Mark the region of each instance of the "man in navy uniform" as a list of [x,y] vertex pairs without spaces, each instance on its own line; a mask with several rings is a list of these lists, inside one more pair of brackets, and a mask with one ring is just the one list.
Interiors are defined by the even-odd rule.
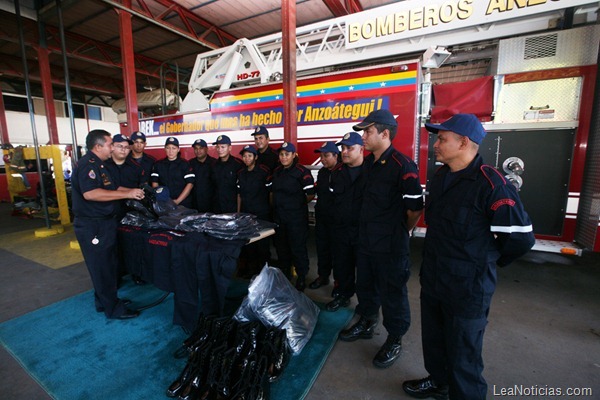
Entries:
[[208,155],[208,150],[206,141],[202,139],[197,139],[192,146],[196,157],[190,160],[189,163],[195,175],[195,180],[193,192],[194,207],[197,211],[202,213],[211,211],[214,187],[213,186],[212,170],[216,160],[215,158]]
[[473,114],[458,114],[439,125],[425,124],[427,129],[438,136],[434,146],[436,161],[445,164],[436,171],[429,185],[425,208],[427,228],[420,277],[422,338],[425,367],[430,375],[426,378],[404,382],[403,389],[411,396],[419,398],[474,400],[486,398],[487,385],[482,375],[483,366],[482,353],[483,337],[492,296],[496,285],[496,266],[505,266],[528,251],[535,242],[531,220],[525,211],[515,188],[494,168],[484,164],[478,149],[487,132]]
[[213,169],[213,179],[215,190],[213,209],[214,213],[235,213],[237,210],[237,179],[238,173],[244,166],[243,162],[238,158],[231,155],[231,141],[229,137],[225,135],[220,135],[214,143],[216,147],[218,158],[214,164]]
[[279,162],[278,155],[269,145],[270,138],[269,133],[266,127],[262,126],[257,126],[252,134],[254,137],[255,146],[258,152],[258,163],[265,165],[272,171],[275,169]]
[[145,175],[149,180],[150,175],[152,171],[152,167],[156,160],[154,157],[144,152],[146,144],[146,136],[141,132],[137,131],[132,133],[130,139],[132,143],[131,146],[131,152],[129,157],[138,163],[144,169]]
[[144,199],[143,189],[135,188],[131,189],[118,187],[105,165],[112,151],[112,139],[110,133],[103,130],[93,130],[86,136],[86,144],[88,151],[79,161],[75,167],[72,176],[72,191],[73,211],[75,216],[73,227],[94,287],[95,306],[98,312],[104,312],[107,318],[124,319],[133,318],[139,316],[139,311],[128,309],[124,301],[117,297],[118,270],[117,247],[117,201],[124,199]]
[[384,109],[371,112],[364,121],[352,127],[356,131],[362,130],[365,149],[371,152],[365,159],[363,169],[366,181],[359,221],[359,249],[357,263],[356,291],[358,300],[356,311],[360,318],[355,324],[340,333],[339,338],[343,341],[354,341],[358,339],[371,339],[378,322],[379,309],[382,308],[383,324],[388,333],[388,337],[373,359],[373,365],[378,368],[386,368],[392,365],[399,356],[402,348],[402,337],[407,331],[410,325],[410,312],[406,284],[410,275],[409,240],[411,231],[416,224],[422,212],[423,204],[422,192],[415,163],[410,158],[396,150],[392,145],[397,129],[397,123],[390,111]]
[[314,150],[315,153],[319,153],[322,165],[322,167],[318,172],[315,187],[316,194],[315,217],[316,222],[315,229],[315,237],[317,256],[318,277],[309,285],[309,289],[316,289],[329,284],[329,277],[333,269],[332,244],[334,238],[333,229],[333,196],[329,189],[329,182],[332,170],[338,166],[339,162],[339,150],[333,141],[328,141],[323,143],[320,147]]
[[364,155],[364,144],[360,135],[355,132],[349,132],[335,145],[341,145],[341,155],[343,164],[339,164],[331,173],[329,184],[329,189],[333,197],[332,216],[333,246],[332,250],[333,256],[333,273],[336,284],[333,294],[333,300],[326,304],[326,310],[334,312],[340,308],[348,306],[351,298],[355,293],[355,282],[357,257],[359,244],[359,218],[365,184],[364,174],[362,174]]

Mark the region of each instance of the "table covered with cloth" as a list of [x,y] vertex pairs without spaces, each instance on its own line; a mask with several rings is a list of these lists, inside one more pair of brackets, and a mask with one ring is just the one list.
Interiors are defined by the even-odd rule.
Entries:
[[125,225],[119,225],[119,240],[123,262],[128,272],[138,276],[162,290],[174,293],[174,312],[173,323],[189,330],[193,329],[200,312],[207,314],[222,314],[226,293],[237,266],[237,262],[242,246],[248,241],[244,240],[226,240],[213,237],[201,232],[185,232],[165,229],[157,230]]

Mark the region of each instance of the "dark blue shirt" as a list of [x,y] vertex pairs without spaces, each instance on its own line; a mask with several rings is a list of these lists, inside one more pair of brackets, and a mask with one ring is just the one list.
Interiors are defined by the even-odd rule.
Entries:
[[[153,183],[158,183],[159,186],[165,186],[169,188],[170,196],[173,199],[178,198],[187,184],[189,183],[193,184],[195,180],[195,176],[188,162],[179,157],[172,161],[167,158],[162,159],[154,164],[153,167],[150,181]],[[181,204],[187,207],[191,207],[191,196],[188,196]]]
[[262,164],[267,166],[271,172],[278,166],[279,162],[279,157],[277,153],[268,145],[263,153],[258,152],[258,162],[256,163]]
[[[318,172],[317,176],[317,180],[315,184],[316,201],[315,210],[315,215],[316,219],[325,222],[331,222],[333,213],[333,195],[330,190],[329,184],[330,182],[331,170],[323,166]],[[337,164],[335,168],[341,164]]]
[[216,159],[208,155],[204,162],[200,162],[197,158],[190,159],[189,163],[195,175],[195,181],[193,191],[194,208],[200,212],[208,212],[212,210],[212,203],[214,191],[213,169]]
[[93,218],[103,218],[115,216],[117,211],[118,201],[95,201],[85,200],[82,194],[95,189],[117,190],[117,186],[109,171],[106,167],[104,162],[97,157],[91,150],[80,158],[75,166],[72,175],[72,196],[73,212],[76,217]]
[[133,156],[133,152],[132,152],[128,155],[128,159],[131,159],[136,162],[144,169],[145,175],[148,180],[150,176],[152,171],[152,167],[156,160],[154,157],[146,153],[143,153],[142,157],[138,158],[134,158]]
[[422,189],[419,180],[416,164],[409,158],[390,146],[376,162],[373,153],[364,158],[363,171],[365,175],[365,188],[360,217],[360,239],[361,251],[369,253],[386,253],[404,255],[409,255],[409,232],[406,224],[407,218],[407,210],[420,211],[423,207]]
[[477,155],[470,165],[445,188],[444,182],[449,170],[448,166],[439,167],[429,185],[429,193],[426,199],[425,218],[427,227],[421,272],[421,284],[424,292],[446,300],[456,312],[468,317],[479,313],[487,306],[496,285],[496,264],[505,265],[528,251],[535,242],[531,221],[524,209],[515,187],[509,183],[493,167],[484,165],[481,156]]
[[308,214],[307,197],[315,194],[314,179],[311,173],[307,168],[295,161],[290,167],[286,168],[280,165],[274,170],[269,184],[272,195],[273,207],[275,214],[282,215],[295,212],[303,214]]
[[270,174],[270,170],[266,165],[258,164],[250,171],[246,168],[242,169],[238,174],[238,180],[237,185],[238,189],[238,193],[241,199],[241,206],[240,211],[256,215],[260,219],[268,219],[270,211],[269,198],[269,191],[267,185]]
[[231,213],[237,211],[237,179],[238,173],[244,166],[243,162],[239,159],[230,155],[228,159],[224,162],[218,158],[213,166],[213,175],[215,191],[213,210],[217,213]]
[[362,174],[363,166],[351,167],[345,164],[340,164],[332,171],[329,185],[329,189],[332,196],[333,206],[332,216],[335,231],[337,236],[344,238],[346,242],[353,243],[358,243],[358,233],[360,212],[362,205],[365,183],[364,174]]

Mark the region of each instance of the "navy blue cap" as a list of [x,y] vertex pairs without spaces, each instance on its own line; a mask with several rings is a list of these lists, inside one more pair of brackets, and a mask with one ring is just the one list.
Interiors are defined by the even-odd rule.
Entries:
[[168,187],[164,186],[159,186],[153,189],[156,199],[156,200],[161,201],[166,201],[171,198],[170,197],[170,192]]
[[426,123],[425,126],[427,130],[435,134],[437,134],[440,130],[447,131],[451,131],[462,136],[465,136],[475,143],[479,145],[487,134],[478,118],[472,114],[457,114],[441,124],[434,124]]
[[207,147],[207,144],[205,140],[201,139],[198,139],[194,141],[192,147],[199,146],[203,147]]
[[375,124],[382,124],[390,126],[397,126],[397,123],[393,115],[389,110],[385,109],[379,109],[371,112],[362,122],[358,124],[353,126],[353,130],[358,131],[363,130]]
[[364,143],[361,135],[356,132],[349,132],[344,135],[344,137],[340,141],[335,144],[338,145],[345,145],[349,146],[358,145],[364,145]]
[[231,141],[229,137],[225,135],[219,135],[216,140],[213,144],[213,145],[222,144],[227,144],[231,145]]
[[257,150],[254,146],[250,145],[246,145],[240,152],[240,155],[243,155],[244,152],[248,152],[252,153],[256,155],[257,154]]
[[119,134],[117,134],[113,136],[113,143],[127,142],[129,145],[133,144],[132,140],[131,140],[125,135]]
[[320,148],[314,150],[315,153],[323,153],[330,152],[335,154],[339,154],[339,150],[335,143],[332,141],[327,141],[322,144]]
[[264,135],[267,137],[269,137],[269,133],[266,127],[264,126],[257,126],[254,131],[251,135],[253,136],[258,135]]
[[142,139],[145,143],[146,141],[146,137],[142,132],[138,131],[131,133],[131,138],[129,138],[133,141],[134,141],[138,139]]
[[283,142],[280,148],[277,149],[277,152],[279,152],[283,150],[290,152],[296,152],[296,148],[294,144],[287,142]]
[[165,146],[170,145],[174,145],[178,147],[179,147],[179,142],[177,138],[173,137],[168,137],[165,142]]

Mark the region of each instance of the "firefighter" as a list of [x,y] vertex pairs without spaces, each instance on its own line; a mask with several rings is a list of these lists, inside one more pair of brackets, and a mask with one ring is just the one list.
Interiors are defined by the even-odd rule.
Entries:
[[357,132],[349,132],[336,145],[341,145],[342,149],[341,155],[343,164],[338,165],[331,173],[329,188],[333,196],[332,217],[333,245],[332,249],[333,255],[333,273],[336,284],[333,295],[333,300],[326,304],[326,310],[334,312],[340,308],[348,306],[351,298],[355,292],[355,274],[359,242],[358,238],[359,218],[365,184],[364,174],[362,174],[364,155],[364,147],[362,137]]
[[146,136],[141,132],[137,131],[132,133],[130,139],[132,143],[131,146],[131,151],[129,157],[138,163],[144,169],[145,175],[149,180],[152,171],[152,167],[156,160],[154,157],[144,152],[146,145]]
[[257,126],[252,134],[251,134],[254,138],[255,146],[258,152],[258,163],[266,165],[272,172],[279,163],[278,154],[270,147],[269,142],[270,141],[269,132],[265,126]]
[[[247,145],[241,150],[240,154],[246,167],[241,170],[238,174],[237,186],[238,192],[238,212],[249,213],[254,215],[259,219],[268,221],[270,217],[269,191],[267,186],[270,175],[269,168],[263,164],[257,164],[257,149],[251,145]],[[263,266],[270,261],[270,243],[268,239],[264,239],[247,245],[242,248],[242,255],[241,259],[245,261],[242,275],[246,277],[250,277],[258,273]]]
[[213,202],[213,211],[216,213],[233,213],[237,211],[237,177],[238,173],[244,166],[243,162],[238,158],[231,155],[231,141],[229,137],[225,135],[220,135],[214,143],[216,147],[218,158],[213,166],[213,182],[215,190]]
[[366,181],[363,200],[359,218],[359,249],[357,261],[356,291],[358,300],[356,312],[361,318],[355,324],[340,333],[339,338],[343,341],[354,341],[358,339],[371,339],[378,322],[379,309],[382,308],[383,324],[388,333],[388,337],[373,359],[373,365],[378,368],[389,368],[399,356],[402,348],[402,337],[407,331],[410,325],[410,312],[406,284],[410,275],[409,237],[422,212],[423,205],[422,192],[415,163],[393,147],[392,143],[397,131],[397,123],[390,110],[382,109],[371,112],[363,121],[352,128],[356,131],[362,130],[365,149],[371,152],[364,160],[363,171]]
[[339,150],[333,141],[328,141],[323,143],[320,147],[314,150],[315,153],[319,153],[322,167],[318,172],[315,188],[316,195],[315,216],[315,237],[317,254],[318,276],[309,286],[310,289],[316,289],[329,284],[329,277],[333,269],[332,250],[332,242],[334,237],[333,228],[333,196],[329,189],[329,180],[331,175],[331,171],[337,167],[339,163]]
[[168,137],[165,142],[165,147],[166,157],[153,165],[151,176],[151,182],[153,187],[164,186],[168,187],[171,199],[177,204],[190,208],[192,207],[192,198],[191,194],[195,180],[195,176],[188,162],[181,157],[178,138],[172,137]]
[[112,151],[112,139],[110,133],[103,130],[91,130],[86,138],[86,145],[89,151],[81,158],[75,167],[72,176],[72,189],[73,211],[75,216],[73,227],[94,287],[94,295],[96,310],[105,314],[107,318],[124,319],[134,318],[139,315],[139,311],[126,308],[127,301],[117,297],[118,270],[117,247],[117,234],[116,201],[124,199],[143,199],[144,193],[142,189],[119,189],[105,164]]
[[310,171],[299,163],[295,145],[285,141],[278,150],[280,164],[273,172],[270,183],[271,199],[274,221],[278,226],[275,231],[274,242],[278,258],[278,267],[291,279],[291,265],[295,265],[297,276],[295,287],[300,291],[304,291],[306,284],[305,279],[309,269],[309,261],[307,249],[308,229],[308,204],[314,197],[314,180]]
[[535,242],[531,221],[524,209],[515,187],[506,181],[493,167],[485,165],[477,149],[487,133],[477,118],[471,114],[457,114],[440,125],[424,124],[429,131],[438,135],[434,147],[436,161],[443,163],[429,183],[425,209],[427,228],[420,275],[422,340],[425,367],[429,374],[427,378],[403,382],[403,390],[415,398],[432,397],[438,399],[486,399],[487,385],[482,375],[483,366],[482,353],[483,338],[492,296],[496,285],[496,266],[505,266],[528,251]]
[[206,141],[202,139],[197,139],[192,146],[195,154],[195,158],[191,159],[189,163],[194,173],[195,177],[193,192],[193,199],[194,207],[197,211],[202,213],[211,211],[211,208],[214,190],[212,173],[216,159],[208,154],[208,150]]

